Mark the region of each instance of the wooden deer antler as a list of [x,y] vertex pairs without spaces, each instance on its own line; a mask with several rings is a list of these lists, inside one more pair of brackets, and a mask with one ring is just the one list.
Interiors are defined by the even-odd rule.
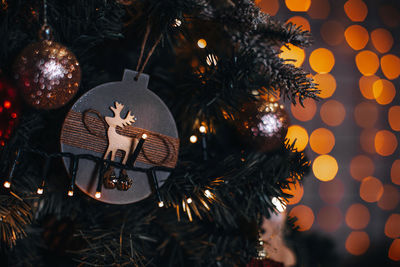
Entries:
[[133,115],[131,115],[131,111],[130,110],[124,119],[123,120],[120,114],[124,107],[124,105],[120,103],[116,102],[115,103],[115,107],[111,106],[110,109],[113,111],[116,122],[115,124],[118,126],[122,127],[130,125],[134,122],[136,121],[135,116]]

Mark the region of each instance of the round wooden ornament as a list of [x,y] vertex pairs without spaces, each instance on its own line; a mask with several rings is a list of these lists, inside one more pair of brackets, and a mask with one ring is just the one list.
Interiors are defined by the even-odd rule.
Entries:
[[[75,154],[91,154],[96,156],[110,159],[125,164],[132,155],[140,151],[135,162],[135,167],[148,168],[159,166],[174,168],[177,162],[179,145],[178,133],[174,119],[165,103],[155,94],[148,89],[149,75],[141,74],[136,81],[137,72],[130,70],[125,70],[122,81],[103,84],[96,87],[86,93],[73,105],[64,122],[61,135],[61,148],[63,152],[69,152]],[[75,183],[81,190],[90,196],[104,202],[112,204],[126,204],[136,202],[144,199],[152,193],[152,186],[146,173],[135,171],[122,171],[115,168],[109,168],[104,171],[101,194],[100,199],[96,194],[99,176],[99,167],[92,160],[80,159]],[[160,187],[171,173],[164,171],[156,171],[156,178]],[[69,158],[64,158],[64,164],[69,170],[70,162]]]

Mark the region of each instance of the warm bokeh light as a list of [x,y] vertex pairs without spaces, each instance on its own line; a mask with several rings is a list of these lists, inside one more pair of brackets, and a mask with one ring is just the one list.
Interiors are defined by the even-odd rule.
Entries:
[[291,44],[288,44],[286,48],[286,46],[282,46],[281,48],[281,52],[279,55],[280,58],[287,60],[285,64],[291,64],[295,66],[295,67],[299,67],[303,64],[305,57],[305,53],[303,49],[298,47]]
[[318,96],[322,98],[328,98],[332,96],[336,89],[336,81],[334,77],[330,74],[328,73],[324,73],[326,74],[316,74],[313,78],[315,83],[318,84],[317,89],[321,91],[320,92]]
[[290,11],[301,12],[305,12],[309,10],[311,4],[311,0],[300,0],[302,1],[296,0],[285,0],[285,3],[287,7]]
[[207,43],[205,39],[199,39],[197,43],[198,47],[201,48],[205,48],[207,45]]
[[364,98],[369,99],[374,99],[373,86],[374,82],[380,79],[378,76],[372,75],[370,76],[362,76],[359,81],[359,87],[362,94]]
[[384,79],[380,79],[373,83],[373,90],[374,96],[377,102],[378,103],[382,105],[386,105],[392,102],[396,94],[396,90],[395,87],[392,82],[389,81]]
[[368,13],[368,9],[366,4],[361,0],[348,0],[344,5],[344,10],[349,19],[353,21],[358,22],[364,21]]
[[358,126],[362,127],[363,128],[371,128],[374,126],[378,119],[378,107],[374,104],[370,102],[361,102],[355,107],[354,114],[355,120]]
[[343,218],[342,214],[339,208],[334,206],[324,206],[319,212],[317,216],[317,221],[321,229],[322,229],[327,232],[333,232],[337,230],[340,226],[342,224]]
[[373,154],[376,152],[375,149],[374,142],[377,131],[376,129],[364,129],[360,134],[360,143],[361,147],[364,151],[368,153]]
[[386,77],[387,79],[392,80],[397,78],[400,74],[400,58],[395,55],[391,54],[386,54],[388,55],[384,55],[381,59],[381,68],[383,73]]
[[197,136],[193,135],[191,136],[190,137],[190,142],[192,143],[196,143],[198,139]]
[[368,176],[362,180],[360,187],[360,196],[364,201],[372,203],[373,202],[377,202],[381,197],[383,193],[383,187],[382,182],[378,179],[374,177],[370,176]]
[[329,155],[320,155],[313,161],[312,168],[315,177],[321,181],[329,181],[335,178],[336,175],[338,171],[338,166],[337,162],[335,158]]
[[396,208],[399,203],[400,197],[398,189],[394,186],[389,184],[387,184],[383,186],[384,191],[382,197],[379,199],[378,204],[379,207],[384,210],[392,210]]
[[286,137],[288,140],[289,138],[291,145],[294,141],[295,143],[295,148],[299,151],[300,151],[304,150],[308,143],[308,134],[306,130],[302,127],[298,125],[292,125],[288,127],[288,131]]
[[303,205],[299,205],[297,206],[296,206],[290,211],[289,216],[291,217],[295,217],[298,219],[294,224],[299,227],[299,231],[306,231],[310,229],[314,222],[315,217],[313,211],[307,206]]
[[392,183],[397,184],[395,185],[400,185],[400,160],[398,159],[394,161],[391,168],[391,179]]
[[310,54],[309,61],[311,67],[315,72],[320,73],[329,73],[332,69],[335,63],[335,59],[333,53],[329,50],[325,48],[317,48]]
[[282,189],[283,193],[292,195],[293,197],[288,199],[287,205],[292,205],[296,204],[300,202],[303,196],[304,192],[303,186],[301,185],[297,182],[296,184],[290,183],[288,189]]
[[386,130],[382,130],[377,132],[375,136],[374,143],[375,149],[378,154],[382,156],[388,156],[393,154],[396,149],[398,144],[396,136],[391,132]]
[[331,20],[323,23],[321,27],[320,32],[322,39],[328,44],[334,46],[338,45],[342,43],[344,39],[344,27],[339,21]]
[[311,5],[307,13],[308,13],[309,16],[314,19],[325,19],[329,16],[330,10],[330,5],[329,0],[312,0]]
[[383,53],[389,52],[392,47],[394,42],[393,38],[391,34],[388,30],[381,28],[377,29],[376,29],[371,32],[371,39],[372,43],[378,52]]
[[291,22],[293,24],[297,26],[301,26],[302,28],[302,30],[306,30],[311,31],[310,25],[308,20],[306,18],[299,16],[294,16],[285,22],[287,23]]
[[332,204],[336,204],[340,202],[344,194],[344,188],[345,190],[343,183],[339,178],[336,178],[328,182],[320,183],[319,188],[319,194],[321,198],[325,203]]
[[349,234],[349,235],[346,240],[345,245],[346,250],[351,254],[354,255],[358,256],[363,254],[368,250],[370,243],[369,237],[367,233],[366,232],[358,231],[354,231]]
[[309,142],[310,144],[311,149],[315,152],[319,154],[325,154],[330,153],[333,148],[335,144],[335,137],[331,131],[325,128],[320,128],[315,130],[311,133]]
[[273,16],[276,15],[279,9],[279,0],[255,0],[255,4],[265,13],[267,13]]
[[329,100],[322,105],[320,110],[320,114],[322,121],[326,124],[330,126],[337,126],[341,124],[345,118],[346,112],[344,107],[343,104],[335,100]]
[[369,40],[369,35],[367,30],[363,27],[359,25],[350,25],[345,31],[345,37],[346,41],[351,48],[355,50],[360,50],[364,48],[365,47]]
[[291,105],[291,110],[292,114],[297,120],[302,121],[307,121],[311,120],[314,116],[316,112],[317,108],[317,106],[314,99],[308,98],[303,101],[303,106],[298,103],[296,105],[292,104]]
[[366,76],[374,75],[378,69],[379,67],[379,59],[377,55],[373,52],[368,50],[365,50],[360,52],[356,55],[356,59],[355,59],[357,67],[360,72],[361,73]]
[[11,108],[11,102],[7,100],[6,101],[5,100],[3,104],[4,108],[8,109]]
[[358,204],[354,204],[349,207],[346,213],[345,219],[346,223],[351,229],[358,230],[364,229],[368,224],[370,220],[370,213],[368,209],[368,208],[361,204],[356,203]]
[[350,173],[352,177],[356,180],[360,181],[364,178],[373,175],[375,170],[374,162],[368,157],[364,155],[358,155],[351,160],[350,165]]
[[395,239],[400,237],[400,214],[391,214],[387,220],[385,226],[385,234],[387,237]]
[[393,106],[389,109],[388,116],[388,120],[391,128],[395,131],[400,131],[400,106]]
[[389,249],[388,256],[391,260],[396,261],[400,261],[400,239],[394,239]]

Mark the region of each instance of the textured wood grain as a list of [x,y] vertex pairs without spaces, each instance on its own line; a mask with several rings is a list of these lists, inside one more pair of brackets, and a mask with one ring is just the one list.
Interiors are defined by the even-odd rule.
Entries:
[[[106,130],[103,123],[99,118],[92,116],[88,116],[86,119],[87,124],[92,128],[89,129],[97,134],[95,135],[89,132],[84,126],[83,121],[82,114],[78,112],[71,110],[68,114],[64,124],[63,131],[61,137],[61,143],[71,146],[80,148],[102,154],[106,152],[107,144]],[[137,161],[149,164],[173,168],[175,167],[177,160],[179,145],[179,139],[153,132],[129,125],[123,128],[117,128],[117,133],[128,137],[139,138],[145,132],[148,136],[138,157]],[[123,156],[120,150],[118,151],[116,156],[121,158]]]

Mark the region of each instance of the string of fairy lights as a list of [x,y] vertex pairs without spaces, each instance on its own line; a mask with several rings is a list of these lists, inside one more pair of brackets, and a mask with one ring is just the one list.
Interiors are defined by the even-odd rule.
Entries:
[[[202,218],[196,204],[202,205],[208,212],[213,202],[217,200],[217,196],[213,191],[224,182],[222,178],[216,178],[197,193],[195,198],[188,196],[182,197],[181,203],[165,203],[161,196],[155,171],[159,170],[172,172],[173,169],[157,166],[146,169],[142,168],[134,167],[134,164],[141,151],[147,137],[144,133],[139,140],[138,144],[134,151],[130,156],[126,165],[117,162],[87,154],[81,154],[77,155],[69,153],[57,153],[51,154],[35,149],[30,148],[27,144],[17,149],[5,180],[3,183],[3,187],[11,191],[12,187],[12,183],[24,153],[34,153],[40,156],[44,159],[44,163],[41,175],[42,179],[36,190],[36,195],[42,195],[46,192],[47,181],[52,160],[56,158],[69,158],[70,162],[70,174],[71,178],[70,185],[66,193],[69,198],[75,196],[75,181],[79,165],[79,161],[83,159],[95,161],[99,167],[97,188],[94,197],[99,200],[102,195],[103,180],[102,177],[105,170],[111,166],[125,170],[144,172],[148,175],[149,180],[153,181],[154,190],[157,198],[157,204],[159,208],[168,207],[173,206],[176,210],[178,220],[181,220],[181,209],[187,216],[189,221],[193,221],[193,213]],[[198,128],[198,132],[189,137],[189,141],[194,144],[200,141],[201,145],[203,160],[207,161],[209,158],[207,150],[207,126],[203,121]],[[218,58],[213,52],[206,52],[205,63],[209,66],[217,66]],[[280,198],[275,197],[271,200],[278,212],[283,212],[286,207],[286,203]],[[198,48],[203,49],[207,48],[207,41],[203,38],[199,38],[196,43]],[[179,19],[175,19],[172,27],[180,27],[183,22]]]

